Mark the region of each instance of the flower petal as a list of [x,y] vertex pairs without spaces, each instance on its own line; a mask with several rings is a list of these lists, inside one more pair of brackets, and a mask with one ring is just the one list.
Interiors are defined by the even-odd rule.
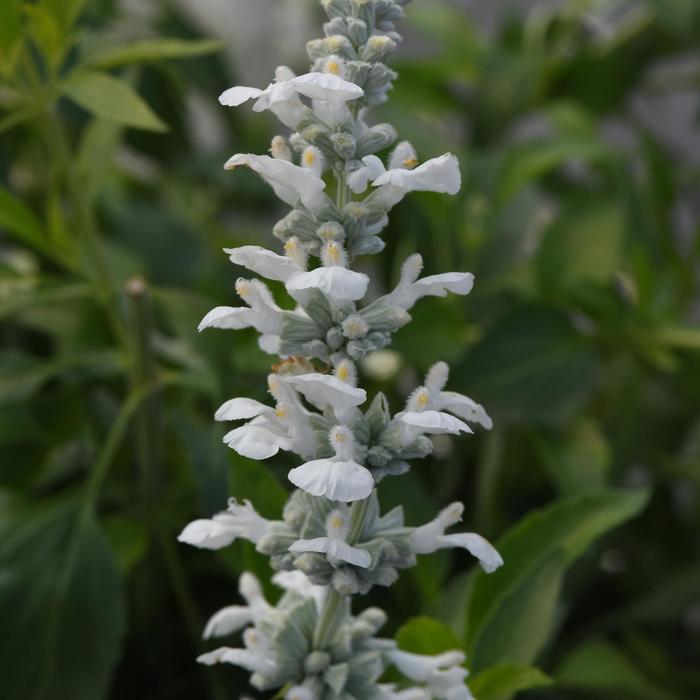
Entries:
[[250,245],[231,249],[224,249],[232,263],[240,265],[271,280],[286,282],[292,274],[299,273],[299,269],[289,258],[277,254],[260,246]]
[[220,306],[211,310],[202,320],[198,326],[200,332],[206,328],[237,329],[241,329],[249,327],[253,325],[255,313],[252,309],[244,307],[234,307]]
[[290,293],[296,291],[303,291],[315,288],[320,290],[335,300],[344,301],[356,301],[363,298],[367,290],[369,279],[367,275],[338,266],[320,267],[308,272],[299,273],[290,278],[286,285],[287,289]]
[[178,541],[186,543],[204,549],[216,550],[229,545],[236,539],[237,532],[223,523],[208,519],[199,519],[188,524],[183,530],[178,537]]
[[478,559],[485,572],[491,573],[504,564],[504,561],[498,551],[483,537],[475,533],[454,533],[436,538],[441,548],[452,547],[461,547],[465,549]]
[[355,462],[335,462],[328,459],[321,459],[308,462],[290,471],[288,477],[293,484],[314,496],[325,496],[331,500],[346,502],[361,500],[369,496],[374,488],[374,480],[370,471]]
[[263,414],[273,412],[272,408],[255,400],[243,397],[237,397],[227,401],[218,408],[215,414],[216,421],[226,421],[246,419],[250,419]]
[[353,547],[347,543],[339,539],[324,537],[299,540],[291,545],[289,549],[293,552],[311,552],[326,553],[329,557],[349,563],[362,568],[368,568],[371,564],[372,559],[370,554],[366,550]]
[[464,422],[446,413],[432,410],[427,411],[407,412],[396,415],[399,420],[410,427],[417,428],[426,433],[433,434],[458,434],[461,432],[472,433],[471,428]]
[[364,94],[364,90],[354,83],[348,81],[333,73],[311,72],[296,77],[289,81],[293,86],[296,92],[312,99],[327,100],[336,100],[347,101],[357,99]]
[[224,106],[238,106],[251,99],[258,98],[264,91],[253,87],[239,86],[235,86],[223,92],[219,97],[220,104]]
[[439,400],[440,408],[449,412],[461,418],[466,421],[474,422],[489,430],[494,426],[492,420],[483,407],[468,397],[455,392],[447,391],[441,391]]
[[273,431],[268,427],[248,424],[235,429],[226,434],[223,439],[226,444],[242,456],[257,460],[264,460],[277,454],[280,449],[288,451],[292,448],[291,442],[288,438]]
[[390,185],[405,192],[418,191],[429,191],[454,195],[458,192],[461,186],[461,177],[457,158],[449,152],[441,156],[427,161],[412,170],[397,168],[388,170],[373,181],[374,186]]
[[220,610],[211,617],[207,623],[203,635],[204,639],[229,635],[237,631],[250,624],[253,620],[252,612],[247,606],[228,606]]
[[316,407],[322,409],[329,406],[337,413],[343,413],[364,403],[367,397],[365,390],[351,386],[334,376],[317,373],[285,376],[284,380],[291,385]]

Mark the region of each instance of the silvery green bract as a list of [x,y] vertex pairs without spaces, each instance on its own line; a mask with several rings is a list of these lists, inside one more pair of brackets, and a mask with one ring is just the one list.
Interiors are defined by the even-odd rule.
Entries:
[[[353,613],[350,596],[365,593],[376,585],[388,586],[420,555],[455,546],[468,550],[488,573],[504,563],[496,550],[476,533],[445,533],[462,519],[462,503],[449,504],[430,523],[407,526],[401,507],[383,513],[374,487],[381,479],[406,473],[412,460],[430,455],[433,435],[471,433],[475,426],[491,429],[491,421],[483,406],[447,388],[448,369],[444,362],[434,365],[400,412],[393,415],[383,394],[371,398],[359,387],[355,362],[390,345],[393,333],[410,321],[410,309],[425,296],[468,295],[474,276],[460,271],[424,277],[419,253],[406,259],[396,286],[384,296],[368,299],[369,277],[350,268],[356,257],[381,252],[389,210],[413,190],[455,194],[460,188],[459,163],[449,152],[421,163],[410,142],[399,142],[391,124],[368,124],[368,109],[385,101],[396,75],[385,63],[401,41],[393,23],[405,15],[402,0],[321,0],[328,17],[324,38],[308,42],[311,71],[298,77],[282,65],[267,88],[232,87],[220,96],[221,105],[236,107],[252,99],[254,111],[270,110],[292,133],[273,137],[269,155],[235,154],[225,164],[226,169],[247,167],[260,176],[291,209],[273,228],[284,249],[279,253],[254,245],[225,250],[231,261],[256,275],[283,284],[295,308],[280,307],[263,280],[239,278],[235,290],[245,305],[217,307],[207,314],[198,328],[257,329],[261,350],[281,358],[268,377],[270,404],[239,397],[227,400],[216,412],[215,419],[232,424],[223,441],[245,458],[264,460],[284,451],[298,455],[299,464],[288,473],[295,489],[278,521],[263,519],[252,503],[230,500],[227,511],[188,524],[178,539],[199,548],[220,549],[241,538],[252,542],[277,571],[272,581],[285,591],[277,605],[269,604],[253,574],[242,574],[239,588],[243,603],[217,611],[205,626],[204,638],[227,637],[243,629],[243,646],[219,648],[198,658],[203,664],[232,663],[251,671],[250,683],[259,690],[279,690],[287,700],[465,700],[472,697],[465,683],[464,655],[459,650],[427,657],[400,650],[394,641],[377,636],[387,617],[379,608]],[[406,678],[402,685],[382,683],[382,675],[392,665]],[[376,154],[394,148],[384,160]]]

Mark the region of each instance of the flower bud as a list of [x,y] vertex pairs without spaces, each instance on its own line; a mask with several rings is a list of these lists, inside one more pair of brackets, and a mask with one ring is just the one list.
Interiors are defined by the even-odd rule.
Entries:
[[269,150],[273,158],[280,159],[288,161],[292,161],[292,155],[290,147],[286,139],[282,135],[277,135],[272,139],[270,148]]
[[321,4],[328,17],[332,19],[336,17],[344,17],[352,15],[352,4],[351,0],[321,0]]
[[369,38],[367,42],[362,49],[360,53],[360,59],[371,63],[375,63],[385,61],[388,57],[396,48],[397,44],[387,36],[381,35],[376,35]]
[[361,158],[367,155],[374,154],[390,146],[397,139],[397,133],[393,126],[387,123],[383,123],[371,127],[357,138],[357,147],[355,157]]
[[357,577],[354,571],[351,567],[347,566],[335,570],[332,576],[332,584],[338,592],[344,595],[352,595],[358,592],[359,589]]
[[316,233],[323,243],[327,243],[331,241],[341,242],[345,240],[346,234],[344,227],[339,223],[335,221],[328,221],[321,224],[316,231]]
[[304,672],[310,675],[318,674],[327,668],[331,661],[331,657],[327,652],[321,651],[312,651],[306,658],[304,661]]
[[345,337],[341,328],[337,326],[335,326],[328,330],[326,337],[326,343],[330,349],[334,351],[339,349],[343,345],[345,341]]
[[353,17],[348,17],[346,21],[347,25],[348,34],[351,41],[358,46],[366,43],[369,35],[367,25],[363,20]]
[[336,154],[338,154],[343,160],[348,160],[354,157],[356,149],[356,141],[353,135],[347,132],[336,132],[331,137],[331,141]]

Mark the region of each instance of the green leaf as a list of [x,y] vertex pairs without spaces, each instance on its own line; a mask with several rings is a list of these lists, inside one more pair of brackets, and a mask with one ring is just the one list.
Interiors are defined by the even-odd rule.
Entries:
[[42,224],[27,205],[5,188],[0,187],[0,229],[5,229],[23,243],[36,250],[46,253],[53,253],[51,244],[44,235]]
[[568,688],[595,691],[605,691],[614,692],[616,697],[622,696],[642,700],[670,700],[677,696],[655,686],[627,656],[611,643],[603,640],[594,640],[585,643],[575,649],[564,659],[555,675],[558,685]]
[[6,294],[0,290],[0,319],[17,314],[33,307],[57,304],[62,304],[76,300],[90,299],[93,294],[91,287],[86,284],[78,282],[61,282],[57,280],[47,280],[25,289],[19,288],[12,289],[12,293]]
[[222,47],[222,43],[215,40],[150,39],[99,50],[85,59],[88,65],[104,69],[110,69],[128,64],[171,59],[180,59],[204,55],[219,51]]
[[86,4],[87,0],[41,0],[41,4],[49,10],[59,23],[64,30],[69,29],[79,17]]
[[461,649],[462,645],[459,639],[453,630],[443,623],[429,617],[422,616],[410,619],[397,632],[396,639],[398,646],[405,651],[418,654],[433,655],[450,650]]
[[90,513],[71,505],[47,508],[34,516],[26,515],[3,522],[0,538],[0,618],[3,622],[3,632],[0,636],[0,654],[5,668],[12,671],[3,675],[3,699],[8,700],[55,700],[60,697],[75,700],[97,700],[105,695],[114,666],[118,660],[125,626],[125,613],[122,586],[114,559],[102,533]]
[[536,263],[540,286],[546,292],[555,295],[582,284],[602,285],[609,282],[620,264],[621,246],[624,230],[623,214],[618,203],[611,201],[602,201],[588,197],[576,199],[568,204],[545,234],[541,244]]
[[[540,637],[535,644],[523,646],[521,631],[509,629],[520,617],[533,620],[533,610],[546,605],[537,594],[537,583],[556,599],[562,572],[601,535],[639,513],[647,502],[648,491],[642,489],[625,491],[606,490],[562,500],[528,516],[507,533],[497,546],[506,564],[490,576],[481,571],[476,574],[467,611],[467,630],[466,647],[475,668],[512,659],[529,662],[545,641],[542,628],[538,630]],[[505,641],[514,646],[499,645],[495,635],[502,631]],[[541,612],[549,625],[552,608]]]
[[469,395],[484,405],[494,418],[502,421],[551,423],[563,421],[572,415],[588,397],[595,387],[600,361],[597,351],[590,340],[580,335],[565,315],[557,311],[539,306],[526,306],[515,309],[501,318],[471,350],[464,365],[455,372],[455,382]]
[[504,663],[492,667],[480,673],[468,681],[470,689],[479,700],[502,700],[517,692],[531,689],[544,687],[552,685],[553,680],[539,669],[531,666],[517,663]]
[[0,4],[0,58],[4,57],[3,55],[8,53],[20,37],[22,33],[22,27],[18,10],[19,6],[19,0],[3,0]]
[[560,434],[556,435],[543,434],[534,438],[544,465],[561,496],[570,496],[586,491],[595,490],[604,487],[611,465],[611,450],[598,424],[591,420],[582,419]]
[[151,109],[148,105],[133,89],[127,82],[108,74],[96,71],[80,71],[71,75],[62,85],[62,92],[79,105],[93,114],[107,121],[139,129],[161,132],[167,131],[168,127]]

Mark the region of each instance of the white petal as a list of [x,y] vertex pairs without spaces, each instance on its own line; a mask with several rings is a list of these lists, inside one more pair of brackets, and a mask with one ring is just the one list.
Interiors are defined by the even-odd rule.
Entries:
[[331,500],[350,502],[366,498],[372,493],[374,482],[371,472],[364,467],[354,462],[336,462],[326,459],[321,459],[308,462],[290,471],[288,477],[293,484],[314,496],[325,496]]
[[240,329],[251,327],[253,323],[255,314],[252,309],[245,307],[231,307],[221,306],[213,309],[204,317],[198,326],[198,330],[201,331],[205,328]]
[[487,573],[491,573],[504,564],[503,560],[501,556],[498,552],[486,539],[475,533],[456,533],[454,534],[444,535],[437,538],[440,548],[451,547],[461,547],[466,549],[479,560],[482,567]]
[[197,658],[197,662],[210,666],[219,663],[228,663],[237,665],[249,671],[263,673],[274,671],[275,665],[272,661],[242,649],[234,649],[224,647],[202,655]]
[[466,295],[473,289],[474,277],[471,273],[466,273],[450,272],[426,277],[416,281],[413,286],[418,294],[418,298],[425,296],[433,296],[444,297],[449,292],[460,295]]
[[338,413],[344,413],[349,409],[363,404],[367,398],[365,390],[351,386],[334,376],[317,373],[284,377],[285,381],[290,384],[317,408],[331,407]]
[[208,519],[199,519],[188,524],[183,530],[178,537],[179,541],[204,549],[216,550],[229,545],[235,540],[237,534],[235,530],[223,523]]
[[347,179],[347,184],[354,193],[359,194],[366,190],[369,181],[374,180],[380,175],[385,172],[385,168],[381,160],[376,155],[370,155],[362,158],[363,166],[359,168],[349,175]]
[[220,104],[227,106],[238,106],[251,99],[259,97],[264,92],[261,90],[253,87],[235,86],[222,93],[219,97]]
[[431,434],[458,434],[461,432],[472,433],[471,428],[464,422],[446,413],[431,410],[416,412],[407,412],[398,414],[397,418],[402,422],[409,426],[421,429],[423,432]]
[[220,421],[226,421],[248,419],[273,411],[273,409],[255,400],[243,397],[237,397],[227,401],[218,408],[215,414],[215,420]]
[[454,155],[448,153],[436,158],[429,160],[412,170],[397,168],[388,170],[372,182],[374,186],[390,185],[405,192],[418,191],[429,191],[454,195],[458,192],[461,186],[461,178],[458,161]]
[[277,454],[280,449],[285,450],[291,450],[291,441],[286,437],[278,434],[265,426],[253,425],[248,424],[235,429],[226,434],[223,439],[226,444],[242,456],[257,460],[264,460]]
[[400,168],[405,169],[411,169],[417,164],[416,160],[417,156],[414,147],[407,141],[401,141],[396,147],[390,156],[389,165],[389,169],[396,169]]
[[371,555],[365,550],[353,547],[344,541],[334,538],[323,537],[307,540],[299,540],[290,546],[290,551],[295,552],[311,552],[326,553],[330,557],[364,568],[368,568],[371,564]]
[[229,635],[243,628],[252,622],[252,614],[250,608],[243,606],[229,606],[220,610],[211,617],[207,623],[203,635],[204,639]]
[[277,254],[260,246],[250,245],[231,249],[224,249],[232,263],[240,265],[271,280],[286,282],[290,276],[300,271],[289,258]]
[[482,406],[466,396],[450,391],[442,391],[439,396],[439,405],[440,409],[448,411],[464,420],[477,423],[489,430],[493,427],[493,423],[490,417]]
[[362,299],[366,293],[369,282],[368,276],[339,266],[320,267],[308,272],[299,273],[290,278],[286,285],[289,292],[309,290],[316,288],[336,300],[343,301],[356,301]]
[[345,101],[357,99],[363,95],[364,91],[359,86],[332,73],[312,72],[295,77],[290,82],[297,92],[312,99],[329,100],[340,100]]

